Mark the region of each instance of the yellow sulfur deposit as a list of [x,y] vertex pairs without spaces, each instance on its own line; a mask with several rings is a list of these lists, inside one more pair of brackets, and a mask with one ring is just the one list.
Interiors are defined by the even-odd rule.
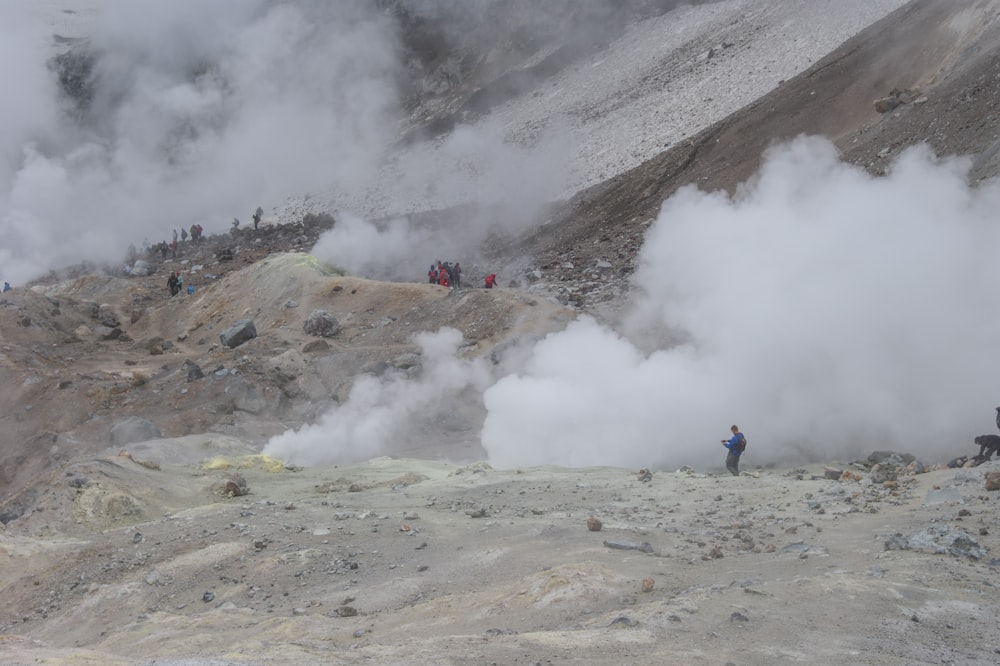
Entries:
[[285,468],[285,463],[268,455],[258,454],[238,456],[219,456],[205,460],[201,465],[201,469],[212,470],[237,469],[254,469],[269,472],[282,472]]

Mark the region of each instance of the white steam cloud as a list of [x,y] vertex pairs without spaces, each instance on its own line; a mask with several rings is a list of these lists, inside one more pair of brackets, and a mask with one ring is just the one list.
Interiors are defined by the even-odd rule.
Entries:
[[484,360],[461,360],[456,353],[463,335],[455,329],[443,328],[434,333],[421,333],[414,338],[421,350],[422,367],[417,377],[412,380],[400,372],[381,379],[367,374],[355,381],[347,400],[322,416],[318,422],[272,438],[264,448],[263,453],[298,464],[317,465],[362,461],[420,443],[422,436],[415,424],[419,421],[434,418],[455,404],[458,395],[471,390],[479,394],[489,385],[490,377]]
[[247,217],[257,205],[316,188],[354,188],[366,183],[394,135],[396,103],[397,46],[390,21],[367,2],[266,2],[262,0],[184,0],[167,3],[150,0],[108,0],[102,3],[88,42],[93,61],[89,102],[71,111],[69,101],[60,97],[46,60],[53,55],[51,28],[23,3],[0,4],[0,84],[6,92],[0,115],[4,131],[0,144],[0,261],[6,277],[21,283],[55,266],[84,259],[113,260],[123,256],[127,243],[170,238],[171,229],[201,221],[208,232],[226,230],[233,216]]
[[[888,177],[876,178],[839,161],[834,146],[822,139],[802,138],[771,152],[757,177],[733,197],[686,188],[667,201],[646,239],[635,281],[641,291],[624,337],[585,318],[539,343],[523,372],[503,378],[484,393],[488,413],[481,438],[492,462],[500,466],[545,464],[646,466],[652,464],[721,464],[725,452],[718,442],[735,422],[749,437],[748,463],[829,459],[889,448],[945,459],[972,447],[972,436],[992,430],[994,405],[1000,404],[1000,312],[996,308],[995,248],[1000,246],[1000,186],[967,187],[964,160],[935,160],[925,147],[901,154]],[[647,352],[665,339],[675,344]]]
[[[992,256],[1000,241],[1000,186],[968,187],[965,159],[938,160],[923,146],[904,152],[886,177],[876,178],[839,160],[834,147],[824,139],[802,138],[770,151],[759,174],[733,197],[686,187],[666,202],[642,249],[630,317],[613,329],[584,317],[538,343],[520,367],[496,381],[482,393],[487,412],[481,441],[494,465],[721,466],[725,453],[719,441],[735,421],[751,442],[746,463],[788,463],[856,457],[877,449],[897,449],[939,461],[972,449],[972,436],[992,430],[994,406],[1000,402],[1000,356],[993,350],[1000,335],[1000,312],[991,306],[996,289]],[[386,382],[365,380],[347,402],[314,426],[275,439],[267,450],[299,460],[332,460],[348,449],[356,454],[384,452],[396,430],[415,414],[431,408],[423,383],[398,377]],[[444,363],[470,387],[490,384],[485,368],[438,354],[430,367]]]
[[[495,124],[485,121],[472,125],[461,125],[440,141],[414,146],[399,154],[380,171],[379,181],[392,185],[370,193],[365,207],[401,212],[387,221],[375,221],[347,212],[338,215],[336,226],[322,236],[312,251],[319,259],[369,277],[406,280],[422,275],[433,260],[471,262],[478,258],[479,249],[491,234],[517,235],[538,222],[539,211],[562,191],[566,184],[569,149],[566,135],[552,127],[529,146],[509,141]],[[415,223],[405,212],[440,210],[440,215],[425,214]]]

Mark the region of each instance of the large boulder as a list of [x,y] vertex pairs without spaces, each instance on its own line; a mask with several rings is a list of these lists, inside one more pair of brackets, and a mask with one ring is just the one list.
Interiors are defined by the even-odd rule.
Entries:
[[234,348],[256,337],[257,334],[253,320],[249,319],[245,319],[237,322],[225,330],[220,335],[220,340],[223,345],[229,348]]
[[152,275],[155,271],[155,267],[149,262],[140,259],[136,261],[131,270],[131,275],[141,277]]
[[112,426],[110,436],[112,444],[116,447],[124,446],[129,444],[161,438],[162,434],[157,425],[146,419],[133,416],[122,419]]
[[337,335],[341,329],[338,320],[330,313],[319,309],[311,311],[304,323],[304,332],[309,335],[324,337],[333,337]]

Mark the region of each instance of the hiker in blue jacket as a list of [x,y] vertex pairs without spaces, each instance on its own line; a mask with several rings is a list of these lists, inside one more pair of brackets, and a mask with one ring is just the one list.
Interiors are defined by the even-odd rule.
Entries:
[[745,447],[745,437],[739,430],[738,425],[732,425],[730,429],[733,434],[730,439],[722,439],[721,442],[729,452],[726,459],[726,469],[734,476],[739,476],[739,468],[738,468],[740,457]]

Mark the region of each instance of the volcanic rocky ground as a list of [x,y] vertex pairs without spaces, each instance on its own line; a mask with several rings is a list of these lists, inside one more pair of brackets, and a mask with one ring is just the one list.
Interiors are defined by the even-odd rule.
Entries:
[[[879,175],[905,146],[926,141],[937,153],[972,155],[971,182],[997,178],[1000,2],[919,0],[904,5],[724,118],[699,127],[672,147],[552,205],[548,223],[516,239],[494,239],[471,260],[465,281],[475,285],[489,266],[506,277],[502,288],[448,290],[419,282],[378,282],[317,262],[308,251],[334,219],[284,212],[275,223],[182,244],[177,258],[151,258],[155,273],[141,278],[90,265],[64,269],[0,299],[0,384],[3,388],[0,530],[0,662],[11,663],[277,664],[282,663],[988,664],[1000,660],[997,494],[985,481],[997,465],[948,470],[941,460],[914,460],[904,452],[789,467],[751,457],[739,479],[712,470],[491,468],[477,439],[484,408],[473,395],[413,426],[413,435],[384,457],[306,469],[257,455],[268,437],[314,421],[364,374],[421,373],[421,357],[412,335],[446,325],[462,332],[461,356],[495,361],[506,346],[560,329],[583,311],[611,320],[623,300],[645,230],[666,197],[685,184],[731,191],[754,173],[767,146],[800,133],[827,135],[847,160]],[[331,338],[307,334],[302,325],[313,309],[329,312],[340,326]],[[254,321],[258,336],[232,349],[220,342],[220,333],[245,318]],[[165,275],[181,270],[196,293],[169,298]],[[434,114],[432,100],[420,107],[421,123],[447,128],[448,113]],[[873,103],[899,90],[882,114]],[[428,216],[447,223],[449,209]]]

